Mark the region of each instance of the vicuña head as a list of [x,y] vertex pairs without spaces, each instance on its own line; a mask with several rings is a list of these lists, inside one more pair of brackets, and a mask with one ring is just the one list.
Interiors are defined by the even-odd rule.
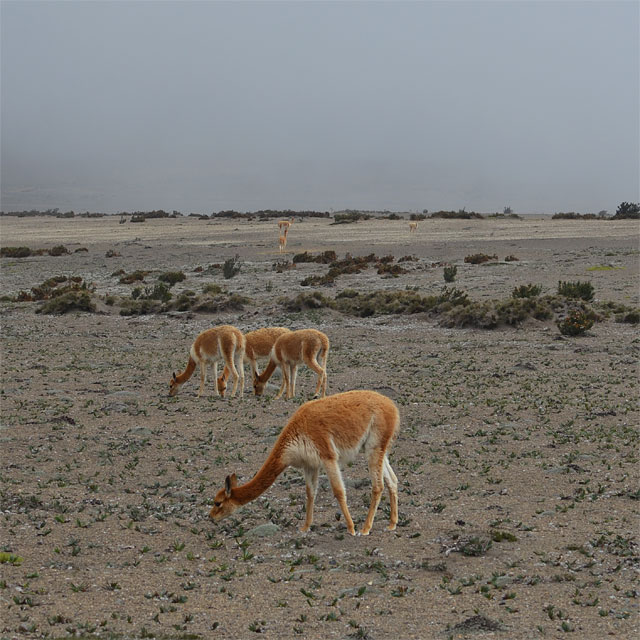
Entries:
[[300,531],[307,531],[311,526],[320,468],[324,469],[343,514],[349,534],[355,535],[355,527],[348,509],[340,465],[352,461],[361,449],[367,458],[372,485],[372,493],[368,513],[361,530],[362,535],[369,535],[385,483],[388,488],[390,504],[390,519],[389,530],[395,529],[398,519],[397,480],[388,460],[388,451],[399,429],[399,412],[393,401],[375,391],[364,390],[346,392],[307,402],[296,411],[280,434],[266,460],[253,478],[245,484],[239,485],[235,474],[226,476],[224,488],[217,492],[209,516],[217,521],[230,515],[238,508],[262,495],[289,465],[303,470],[306,484],[306,517]]
[[203,331],[197,336],[190,349],[189,358],[187,365],[184,371],[178,374],[174,372],[169,384],[169,395],[174,397],[180,388],[193,374],[196,364],[200,364],[200,385],[198,396],[202,396],[207,376],[207,365],[213,364],[215,378],[217,382],[217,364],[222,361],[230,370],[234,380],[231,396],[235,395],[238,384],[240,381],[240,395],[243,396],[244,378],[244,372],[243,361],[245,349],[245,338],[240,330],[230,325],[223,325]]
[[[282,334],[275,342],[271,351],[269,363],[262,374],[253,375],[254,394],[258,396],[262,395],[267,382],[277,367],[281,367],[282,383],[279,391],[275,397],[279,399],[286,387],[286,398],[290,400],[295,394],[295,389],[298,366],[304,363],[318,375],[314,396],[318,394],[322,388],[322,396],[326,396],[327,376],[327,359],[330,346],[329,338],[324,333],[314,329],[303,329]],[[321,366],[318,361],[319,357],[322,364]]]
[[[257,363],[257,358],[264,358],[269,357],[272,348],[277,338],[286,333],[290,333],[290,329],[283,327],[266,327],[245,334],[246,345],[244,359],[245,362],[249,362],[252,373],[252,378],[260,374]],[[217,389],[221,397],[224,397],[227,389],[227,380],[231,372],[229,368],[225,365],[222,375],[217,380]]]

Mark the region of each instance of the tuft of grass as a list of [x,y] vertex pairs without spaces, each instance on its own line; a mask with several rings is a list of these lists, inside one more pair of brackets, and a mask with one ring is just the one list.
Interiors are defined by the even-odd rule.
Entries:
[[0,564],[9,564],[14,566],[18,566],[22,563],[24,559],[20,556],[12,553],[6,552],[0,552]]
[[593,285],[589,282],[573,281],[575,282],[563,281],[558,281],[558,294],[567,298],[587,300],[587,302],[592,300],[594,295],[594,290]]
[[530,283],[528,284],[519,286],[514,288],[512,292],[512,298],[530,298],[539,296],[543,288],[539,285],[535,285]]

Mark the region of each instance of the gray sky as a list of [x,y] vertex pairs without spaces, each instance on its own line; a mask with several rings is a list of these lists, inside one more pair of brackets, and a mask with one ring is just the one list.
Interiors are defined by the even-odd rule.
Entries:
[[123,2],[2,0],[1,7],[1,209],[5,210],[53,208],[112,212],[159,209],[209,213],[223,209],[254,210],[263,208],[432,210],[461,208],[492,213],[508,206],[521,213],[614,210],[621,201],[639,201],[640,3],[635,0],[596,2],[482,2]]

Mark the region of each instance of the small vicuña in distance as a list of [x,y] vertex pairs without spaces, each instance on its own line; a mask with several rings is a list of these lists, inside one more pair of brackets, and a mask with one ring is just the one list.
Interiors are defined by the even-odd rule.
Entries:
[[234,380],[231,396],[235,395],[239,381],[240,383],[240,394],[242,398],[244,385],[244,369],[243,362],[245,350],[245,339],[243,333],[235,327],[230,325],[223,325],[203,331],[197,336],[190,349],[188,362],[184,371],[178,374],[174,372],[169,384],[169,395],[174,396],[182,385],[191,377],[198,363],[200,367],[200,385],[198,397],[202,396],[207,377],[207,367],[212,363],[214,371],[215,390],[218,394],[217,381],[217,368],[218,362],[224,362],[225,366],[229,368]]
[[353,461],[361,449],[367,459],[372,485],[372,493],[367,517],[361,530],[362,535],[369,535],[385,483],[388,488],[390,503],[390,519],[389,530],[395,530],[398,518],[397,478],[388,460],[388,451],[399,429],[399,413],[394,401],[372,390],[360,390],[341,393],[307,402],[294,413],[278,437],[269,455],[255,476],[247,484],[239,485],[235,474],[227,475],[224,487],[216,495],[209,516],[216,521],[228,516],[238,508],[262,495],[288,466],[302,469],[306,485],[306,517],[300,531],[308,531],[312,523],[319,471],[323,467],[342,511],[349,533],[355,536],[355,527],[347,506],[345,490],[339,465]]
[[[317,396],[321,388],[323,398],[326,394],[327,378],[326,366],[330,345],[329,338],[322,332],[315,329],[301,329],[284,334],[277,339],[271,351],[269,363],[262,374],[254,375],[253,382],[255,396],[261,396],[267,382],[277,367],[281,368],[283,379],[283,384],[275,397],[276,399],[280,397],[286,387],[286,398],[290,400],[295,394],[295,389],[298,366],[304,363],[317,374],[317,383],[314,395]],[[322,360],[322,365],[318,363],[318,358]]]

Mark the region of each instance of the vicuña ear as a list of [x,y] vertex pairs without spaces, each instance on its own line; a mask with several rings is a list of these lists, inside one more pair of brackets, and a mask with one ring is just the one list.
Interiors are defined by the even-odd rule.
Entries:
[[235,473],[227,476],[225,480],[225,493],[227,497],[230,497],[232,489],[237,486],[237,477]]
[[173,372],[173,380],[175,381],[177,378],[176,374],[177,373]]

